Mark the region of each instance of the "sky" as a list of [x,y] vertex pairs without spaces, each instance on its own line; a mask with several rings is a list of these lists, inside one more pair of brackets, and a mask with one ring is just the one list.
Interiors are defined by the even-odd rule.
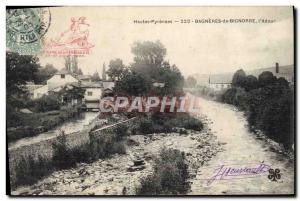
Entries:
[[[84,74],[92,74],[97,70],[101,76],[103,62],[107,65],[111,59],[119,58],[123,60],[125,64],[129,64],[134,60],[130,48],[135,41],[160,41],[167,49],[166,59],[172,64],[176,64],[184,75],[222,73],[235,71],[241,68],[248,70],[274,66],[276,61],[281,65],[292,65],[294,60],[293,37],[293,7],[287,7],[58,7],[50,8],[51,14],[51,23],[44,40],[55,39],[70,26],[72,16],[76,19],[82,16],[86,17],[86,22],[90,24],[88,41],[94,45],[91,54],[78,59],[79,65]],[[181,19],[188,19],[192,20],[199,19],[268,19],[275,22],[271,23],[179,23]],[[60,69],[64,67],[64,59],[60,57],[50,57],[40,56],[41,66],[49,63]],[[173,20],[173,24],[135,24],[133,20]]]

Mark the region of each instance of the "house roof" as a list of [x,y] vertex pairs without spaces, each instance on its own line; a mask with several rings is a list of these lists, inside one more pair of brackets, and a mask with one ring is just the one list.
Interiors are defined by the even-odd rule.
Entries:
[[29,92],[34,91],[34,90],[43,86],[45,85],[39,85],[31,84],[27,84],[26,87],[27,88]]
[[[245,71],[246,75],[252,75],[256,77],[257,77],[263,72],[268,71],[274,73],[272,74],[278,78],[281,77],[285,78],[288,82],[293,82],[294,78],[294,65],[290,65],[280,66],[279,64],[279,73],[276,73],[276,69],[274,65],[273,67],[262,68],[251,70]],[[206,74],[196,74],[195,77],[197,79],[197,83],[201,85],[205,85],[210,82],[212,84],[231,84],[234,73],[225,73],[223,74],[214,74],[210,75]]]
[[77,75],[77,78],[81,80],[87,79],[91,79],[91,76],[89,75]]
[[110,81],[103,81],[102,84],[103,82],[103,87],[104,89],[108,89],[112,90],[114,88],[115,84],[114,82]]
[[103,88],[103,83],[101,82],[82,82],[81,85],[81,87],[86,88]]
[[228,73],[226,74],[214,74],[209,76],[209,83],[212,84],[230,84],[232,81],[233,74],[229,73],[231,74]]
[[277,73],[276,72],[276,67],[275,66],[271,67],[263,68],[247,71],[246,72],[247,76],[248,74],[250,75],[259,76],[262,72],[267,71],[272,72],[276,77],[276,74],[279,76],[282,75],[293,75],[294,73],[294,65],[286,65],[284,66],[279,66],[279,73]]
[[59,75],[64,74],[69,74],[73,75],[71,72],[64,68],[59,71],[54,74],[57,74]]

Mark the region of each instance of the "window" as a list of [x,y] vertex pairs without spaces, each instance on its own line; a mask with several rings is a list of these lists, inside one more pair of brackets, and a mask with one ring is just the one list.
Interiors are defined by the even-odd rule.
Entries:
[[65,78],[65,74],[61,74],[61,79],[64,79]]
[[88,97],[89,96],[92,96],[94,94],[91,92],[87,92]]

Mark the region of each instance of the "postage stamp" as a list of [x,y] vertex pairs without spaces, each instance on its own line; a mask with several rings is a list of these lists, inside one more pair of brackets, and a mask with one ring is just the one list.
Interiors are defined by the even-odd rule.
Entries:
[[40,54],[42,49],[42,41],[43,37],[47,32],[50,26],[51,22],[51,14],[49,8],[30,8],[26,9],[7,9],[6,14],[6,46],[10,51],[17,52],[20,54],[30,55],[33,54]]
[[47,56],[82,56],[87,55],[91,53],[91,49],[95,46],[88,41],[90,23],[89,25],[86,21],[86,17],[82,16],[77,19],[73,17],[71,18],[70,23],[66,30],[60,33],[60,34],[56,39],[50,38],[48,41],[47,38],[44,42],[44,55]]

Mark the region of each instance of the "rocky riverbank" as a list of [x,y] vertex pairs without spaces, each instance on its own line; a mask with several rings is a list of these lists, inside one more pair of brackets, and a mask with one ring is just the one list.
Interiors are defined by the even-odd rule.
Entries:
[[81,163],[75,168],[55,172],[46,178],[34,185],[26,187],[21,187],[11,193],[14,195],[102,195],[134,195],[137,187],[141,178],[151,173],[153,161],[162,147],[166,147],[180,150],[185,152],[187,161],[189,166],[190,178],[191,182],[196,175],[198,168],[215,156],[218,152],[222,151],[222,144],[218,142],[216,138],[207,126],[208,121],[205,117],[200,119],[204,122],[204,129],[200,132],[188,130],[186,134],[172,133],[162,133],[146,135],[135,135],[131,136],[126,140],[127,152],[125,155],[114,155],[110,159],[100,160],[90,164]]

